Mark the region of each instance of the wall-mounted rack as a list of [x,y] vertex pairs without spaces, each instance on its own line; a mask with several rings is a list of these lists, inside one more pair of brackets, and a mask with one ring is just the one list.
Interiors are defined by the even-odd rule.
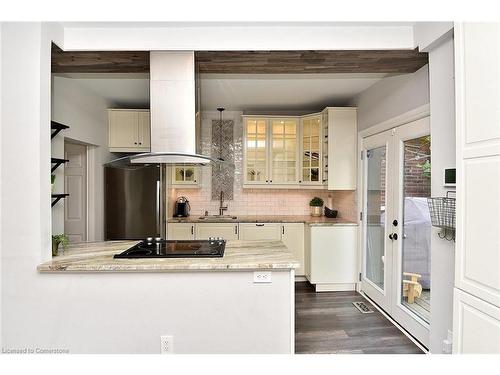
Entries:
[[68,162],[69,161],[68,159],[52,158],[51,159],[51,163],[54,164],[51,169],[51,172],[53,172],[61,165]]
[[451,241],[451,240],[455,241],[455,231],[456,223],[455,225],[456,209],[456,198],[450,198],[448,194],[456,194],[456,191],[448,191],[445,197],[438,197],[428,198],[428,203],[432,226],[437,227],[442,229],[441,233],[437,233],[439,237]]
[[53,121],[51,121],[51,128],[53,131],[51,134],[51,139],[53,138],[61,131],[69,128],[69,126],[61,124],[57,122]]
[[68,194],[51,194],[51,196],[53,200],[51,204],[52,207],[60,200],[70,195]]

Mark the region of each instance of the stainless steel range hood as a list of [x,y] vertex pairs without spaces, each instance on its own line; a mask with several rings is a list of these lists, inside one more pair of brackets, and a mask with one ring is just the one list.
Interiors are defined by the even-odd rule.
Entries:
[[151,124],[151,152],[135,155],[129,158],[131,163],[160,163],[174,165],[194,165],[219,164],[224,162],[201,153],[200,146],[200,120],[196,114],[196,105],[195,68],[194,51],[151,51],[150,56],[150,102]]

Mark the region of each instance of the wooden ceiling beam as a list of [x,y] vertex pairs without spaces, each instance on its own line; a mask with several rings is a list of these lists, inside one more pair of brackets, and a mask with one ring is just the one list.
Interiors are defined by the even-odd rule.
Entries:
[[[199,51],[194,53],[200,73],[235,74],[293,74],[316,73],[412,73],[428,63],[428,53],[421,53],[416,50],[402,50],[350,51]],[[52,52],[52,73],[149,73],[149,51],[74,51],[64,52],[53,43]]]
[[197,51],[195,56],[198,64],[200,73],[213,73],[222,74],[226,73],[239,74],[282,74],[305,73],[412,73],[428,63],[428,53],[421,53],[416,50],[374,50],[370,51],[364,50],[349,51],[345,50],[339,51]]
[[63,51],[53,43],[52,48],[51,65],[52,73],[149,73],[149,51]]

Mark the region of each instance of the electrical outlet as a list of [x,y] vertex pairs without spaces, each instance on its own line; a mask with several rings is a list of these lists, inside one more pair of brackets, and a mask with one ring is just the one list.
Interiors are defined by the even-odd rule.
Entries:
[[267,272],[258,271],[254,272],[254,283],[271,283],[272,281],[272,274],[271,272]]
[[174,353],[173,346],[173,336],[171,335],[160,336],[161,342],[161,354],[172,354]]

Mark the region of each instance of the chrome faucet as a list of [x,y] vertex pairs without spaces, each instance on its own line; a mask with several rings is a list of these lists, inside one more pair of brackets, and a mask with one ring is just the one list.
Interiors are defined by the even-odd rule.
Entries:
[[224,203],[224,194],[222,190],[221,189],[220,198],[219,215],[219,216],[223,216],[225,211],[229,208],[228,207],[223,205]]

